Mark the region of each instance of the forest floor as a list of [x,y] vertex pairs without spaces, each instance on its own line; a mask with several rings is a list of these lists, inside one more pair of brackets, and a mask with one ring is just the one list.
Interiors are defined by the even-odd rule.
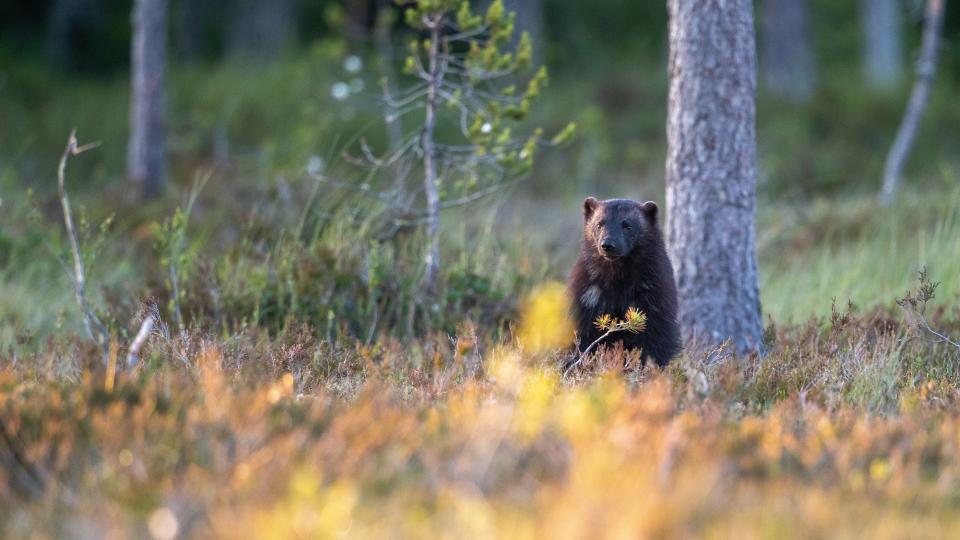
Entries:
[[[528,186],[444,217],[442,293],[435,304],[424,303],[417,289],[422,239],[415,234],[384,238],[372,204],[351,194],[325,192],[287,167],[337,126],[305,134],[294,120],[303,101],[271,100],[278,81],[307,95],[315,82],[276,68],[235,96],[234,151],[241,164],[217,168],[190,214],[175,214],[198,170],[207,170],[207,140],[198,134],[219,121],[207,113],[233,85],[230,73],[181,78],[196,103],[173,91],[173,110],[187,110],[172,123],[176,183],[169,197],[147,205],[132,203],[110,173],[123,150],[123,126],[109,113],[120,90],[82,84],[60,104],[39,109],[0,104],[4,117],[36,122],[36,132],[16,145],[17,132],[0,128],[0,147],[16,154],[0,169],[0,447],[0,537],[156,538],[427,537],[475,538],[798,537],[939,538],[960,536],[960,350],[929,331],[960,339],[960,202],[955,161],[943,160],[909,181],[895,208],[879,210],[867,181],[837,192],[846,171],[877,160],[855,152],[883,146],[870,139],[854,150],[835,141],[860,139],[845,131],[822,143],[762,137],[761,156],[792,148],[825,185],[796,187],[809,171],[798,165],[783,187],[763,174],[757,228],[767,354],[748,356],[692,344],[665,370],[643,366],[623,351],[604,351],[566,375],[560,369],[570,337],[562,285],[576,251],[583,195],[655,198],[661,155],[651,133],[663,128],[660,108],[627,127],[595,110],[585,112],[583,143],[550,155]],[[71,125],[87,126],[103,157],[77,156],[68,170],[89,280],[89,299],[111,333],[106,355],[84,333],[71,282],[56,259],[69,255],[54,189],[56,159]],[[135,365],[125,367],[128,347],[146,316],[158,320]],[[896,303],[916,289],[922,268],[940,285],[930,301]],[[560,85],[560,96],[546,103],[547,117],[592,94]],[[843,111],[853,131],[872,132],[873,107]],[[265,142],[252,138],[256,125],[293,126]],[[759,127],[775,135],[795,119],[785,117]],[[181,296],[170,293],[176,273]]]
[[[941,538],[960,534],[960,350],[919,333],[884,310],[863,313],[838,310],[829,319],[767,329],[768,355],[737,358],[724,348],[686,353],[665,370],[636,367],[636,359],[613,350],[588,361],[585,368],[564,377],[559,371],[560,354],[549,345],[563,327],[549,318],[564,304],[560,289],[547,286],[534,295],[512,341],[490,342],[467,323],[455,334],[438,333],[415,340],[384,338],[373,343],[325,342],[306,326],[274,335],[252,327],[224,338],[195,332],[154,337],[147,345],[149,362],[114,376],[102,366],[97,349],[78,340],[52,340],[38,353],[5,355],[0,373],[0,476],[0,529],[5,537],[226,537],[230,538],[353,537],[658,537],[671,536]],[[960,336],[959,313],[937,309],[929,321],[943,332]]]
[[[960,245],[955,206],[927,201],[927,213],[915,212],[918,199],[908,194],[896,215],[914,226],[908,235],[874,221],[860,228],[834,217],[869,214],[866,203],[851,201],[816,206],[806,217],[777,212],[777,220],[809,220],[803,227],[776,234],[779,221],[762,220],[761,249],[768,354],[738,357],[726,349],[689,349],[666,370],[642,366],[621,351],[607,351],[565,377],[559,368],[569,336],[562,285],[547,278],[524,285],[529,292],[505,311],[496,300],[475,309],[454,307],[455,329],[430,331],[415,338],[380,332],[372,339],[351,336],[349,323],[313,323],[291,316],[281,325],[249,318],[218,327],[192,313],[194,323],[181,332],[166,315],[144,347],[139,365],[111,376],[98,349],[76,332],[20,333],[0,356],[0,501],[0,529],[5,537],[364,537],[625,537],[699,536],[800,537],[831,535],[879,538],[951,537],[960,531],[960,351],[918,327],[917,310],[903,311],[893,303],[913,285],[919,261],[930,261],[934,279],[944,278],[923,319],[947,336],[960,336],[956,266]],[[120,322],[108,364],[122,363],[137,324]],[[21,296],[5,312],[43,311],[30,298],[59,298],[60,292],[31,293],[29,288],[20,280]],[[63,319],[80,320],[66,284]]]

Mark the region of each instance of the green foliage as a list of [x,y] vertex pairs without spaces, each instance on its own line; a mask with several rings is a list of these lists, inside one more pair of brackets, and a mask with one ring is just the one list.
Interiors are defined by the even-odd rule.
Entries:
[[162,223],[155,223],[152,228],[154,239],[154,247],[159,257],[160,265],[166,269],[166,276],[165,281],[170,297],[168,308],[174,315],[180,329],[184,330],[184,321],[180,305],[184,299],[184,292],[179,284],[189,278],[197,256],[197,249],[189,249],[187,242],[187,226],[196,200],[211,175],[207,174],[199,179],[193,186],[185,206],[176,208],[173,215]]
[[[454,32],[438,32],[437,58],[431,58],[432,47],[429,40],[412,40],[409,45],[409,56],[405,59],[403,73],[419,77],[425,86],[432,84],[434,75],[428,72],[429,66],[442,65],[437,74],[440,97],[450,118],[441,121],[460,128],[463,141],[439,139],[452,152],[440,155],[442,160],[455,171],[452,178],[441,178],[440,189],[450,198],[528,174],[532,169],[537,147],[543,144],[562,143],[570,139],[575,129],[572,123],[549,141],[542,140],[542,128],[532,128],[529,137],[517,136],[514,124],[527,118],[533,104],[540,96],[548,81],[547,68],[541,67],[524,82],[519,76],[531,66],[534,45],[526,32],[513,44],[515,14],[506,11],[501,0],[494,0],[483,15],[471,11],[469,2],[440,1],[418,2],[406,10],[406,23],[418,29],[443,28],[449,23],[458,25]],[[426,98],[426,90],[417,94],[422,102]],[[518,83],[522,83],[523,90],[518,92]]]
[[[493,328],[500,328],[513,313],[516,300],[533,277],[509,272],[496,276],[490,269],[509,263],[514,254],[497,251],[487,238],[473,237],[455,248],[470,254],[441,268],[440,291],[435,304],[428,304],[419,290],[423,239],[418,231],[378,241],[378,221],[370,213],[371,203],[361,198],[351,198],[342,209],[324,209],[330,212],[308,227],[305,235],[295,235],[289,228],[270,234],[260,242],[269,246],[267,253],[258,253],[254,245],[247,246],[214,266],[217,273],[187,285],[191,291],[218,290],[219,308],[231,329],[248,325],[279,331],[291,324],[309,323],[330,338],[371,340],[380,335],[413,335],[436,329],[453,331],[466,319]],[[190,311],[211,312],[214,308],[201,293],[188,303]]]
[[[186,536],[323,536],[328,530],[349,530],[357,536],[383,537],[400,530],[418,537],[444,532],[516,537],[519,523],[529,539],[577,530],[590,537],[600,521],[629,536],[708,534],[718,531],[777,531],[865,533],[864,523],[849,524],[852,513],[882,523],[868,533],[933,536],[958,525],[948,479],[959,475],[960,381],[943,370],[957,363],[951,351],[904,338],[905,324],[849,311],[835,316],[835,328],[817,321],[779,329],[766,358],[732,356],[729,350],[688,351],[667,369],[631,366],[631,354],[607,350],[574,379],[560,380],[558,353],[530,354],[508,337],[490,336],[483,326],[465,324],[450,334],[433,334],[402,341],[385,336],[375,341],[330,343],[307,326],[290,325],[271,335],[254,325],[227,337],[192,329],[174,341],[155,335],[148,343],[143,367],[113,375],[100,366],[96,351],[61,337],[23,359],[0,355],[0,429],[10,458],[0,502],[19,518],[0,521],[1,535],[56,534],[72,523],[136,536],[147,526],[159,538],[174,529]],[[657,492],[655,504],[637,506],[642,518],[622,511],[620,500],[638,500]],[[63,505],[64,492],[85,503]],[[45,459],[51,448],[64,448],[55,459]],[[960,327],[956,318],[943,321],[952,331]],[[581,512],[585,500],[603,502]],[[180,362],[170,342],[183,349]],[[497,443],[492,467],[490,440]]]
[[608,314],[600,315],[593,324],[599,329],[608,332],[612,332],[627,331],[633,333],[639,333],[644,331],[646,327],[647,317],[644,313],[634,308],[630,308],[626,313],[623,320],[617,319]]

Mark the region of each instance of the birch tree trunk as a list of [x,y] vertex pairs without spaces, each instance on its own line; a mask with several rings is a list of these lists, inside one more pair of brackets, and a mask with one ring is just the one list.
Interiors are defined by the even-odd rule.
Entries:
[[885,163],[882,186],[878,198],[879,205],[889,206],[894,203],[902,171],[911,149],[924,112],[935,76],[943,23],[944,0],[927,0],[924,17],[923,35],[920,55],[916,68],[916,78],[904,116],[893,144],[888,153]]
[[807,0],[766,0],[762,3],[761,42],[761,71],[765,87],[773,94],[798,102],[807,102],[812,95],[815,84],[815,62],[809,18],[809,9]]
[[863,64],[864,74],[869,86],[876,89],[884,90],[896,87],[901,80],[903,68],[902,24],[900,0],[860,0],[860,9],[863,40]]
[[669,0],[669,51],[668,154],[666,167],[669,252],[676,271],[680,305],[680,322],[687,336],[702,344],[716,344],[730,339],[739,352],[756,351],[763,345],[755,243],[755,111],[756,59],[752,0]]
[[165,82],[167,35],[167,0],[135,0],[132,16],[133,32],[131,51],[131,74],[132,80],[130,114],[130,131],[127,153],[127,177],[137,185],[145,198],[156,196],[164,187],[166,171],[165,134],[165,111],[166,107]]

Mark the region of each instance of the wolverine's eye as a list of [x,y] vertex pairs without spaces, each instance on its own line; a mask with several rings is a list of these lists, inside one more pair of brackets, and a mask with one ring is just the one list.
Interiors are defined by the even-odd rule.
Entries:
[[631,230],[632,229],[632,225],[628,222],[624,221],[622,224],[623,229],[627,231]]

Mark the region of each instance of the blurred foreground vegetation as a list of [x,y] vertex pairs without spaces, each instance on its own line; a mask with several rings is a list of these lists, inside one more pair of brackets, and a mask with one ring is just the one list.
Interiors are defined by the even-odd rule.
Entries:
[[[370,345],[325,342],[305,327],[271,335],[255,327],[223,339],[195,333],[152,339],[140,368],[112,377],[105,372],[94,347],[59,337],[41,352],[8,359],[0,374],[0,415],[4,437],[0,523],[4,536],[189,537],[291,538],[296,537],[592,537],[705,536],[798,537],[833,535],[879,538],[941,538],[958,534],[960,430],[957,349],[929,341],[882,312],[862,313],[836,309],[830,318],[766,332],[771,354],[764,358],[734,358],[723,349],[686,354],[664,371],[647,368],[622,370],[637,359],[616,350],[601,354],[572,376],[561,381],[555,344],[570,337],[542,315],[563,309],[562,290],[548,285],[527,302],[517,342],[502,342],[473,325],[407,342],[387,338]],[[960,331],[958,312],[938,310],[930,322],[955,335]]]
[[[897,206],[882,211],[873,203],[883,159],[907,95],[905,85],[885,95],[867,92],[852,64],[857,36],[850,32],[821,33],[822,82],[810,104],[797,105],[760,95],[758,242],[768,355],[737,358],[725,350],[689,350],[665,371],[641,367],[617,350],[605,352],[565,379],[560,373],[566,339],[561,288],[579,245],[581,199],[587,195],[662,200],[666,83],[659,10],[618,20],[610,9],[565,2],[547,18],[564,36],[546,49],[552,80],[529,122],[553,133],[573,120],[579,126],[574,144],[541,153],[531,178],[481,203],[444,214],[442,290],[436,303],[424,303],[417,288],[424,239],[414,230],[391,230],[378,200],[314,180],[315,168],[361,186],[365,175],[342,159],[363,136],[375,149],[386,146],[376,55],[336,38],[320,38],[270,64],[205,63],[177,66],[171,73],[169,132],[172,185],[165,197],[143,205],[123,182],[128,83],[122,72],[64,73],[0,45],[0,501],[0,537],[294,537],[367,536],[536,537],[784,536],[949,537],[960,533],[960,354],[945,343],[933,343],[896,304],[924,266],[941,284],[926,313],[932,326],[951,336],[960,336],[960,108],[955,106],[958,55],[946,55]],[[100,148],[71,159],[66,173],[83,239],[92,302],[111,332],[119,362],[143,318],[154,312],[161,319],[137,366],[109,377],[95,347],[85,340],[71,285],[57,259],[67,254],[56,190],[55,166],[73,126],[82,142],[102,141]],[[597,37],[588,25],[650,19],[641,30]],[[853,7],[817,1],[822,20],[851,20]],[[170,264],[175,265],[181,294],[171,293]],[[197,203],[180,217],[193,190]],[[630,46],[613,38],[630,32]]]

